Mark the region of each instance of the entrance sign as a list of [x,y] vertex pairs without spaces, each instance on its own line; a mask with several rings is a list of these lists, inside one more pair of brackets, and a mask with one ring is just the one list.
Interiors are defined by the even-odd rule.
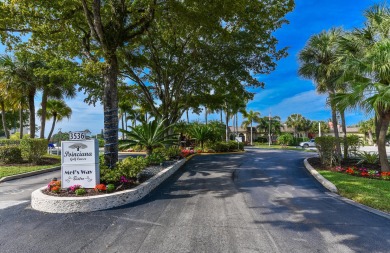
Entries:
[[83,131],[78,131],[76,132],[69,132],[69,140],[85,140],[86,138],[86,133]]
[[74,185],[80,185],[85,188],[93,188],[100,183],[100,179],[99,160],[98,155],[99,153],[97,139],[91,139],[93,140],[75,141],[61,141],[61,158],[62,164],[61,169],[62,187],[67,188]]
[[242,142],[242,137],[235,137],[235,140],[238,142]]

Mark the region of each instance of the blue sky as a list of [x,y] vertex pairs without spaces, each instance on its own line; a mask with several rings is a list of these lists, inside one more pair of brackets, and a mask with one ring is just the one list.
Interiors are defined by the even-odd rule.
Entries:
[[[296,8],[286,16],[290,23],[275,32],[280,47],[289,47],[289,56],[279,61],[277,68],[272,74],[257,77],[266,84],[265,89],[256,89],[254,99],[248,103],[247,110],[252,110],[260,112],[262,116],[277,115],[281,117],[283,122],[291,114],[298,113],[311,120],[327,120],[331,117],[329,109],[326,105],[326,96],[317,94],[313,82],[300,78],[297,74],[298,66],[297,55],[311,35],[327,30],[333,27],[341,27],[347,30],[362,27],[364,23],[363,11],[372,5],[384,2],[377,0],[328,0],[324,1],[316,0],[296,0]],[[75,131],[89,129],[94,134],[99,133],[103,127],[103,111],[102,106],[89,106],[83,103],[84,96],[81,92],[76,99],[66,101],[73,111],[70,121],[66,119],[56,124],[55,134],[60,127],[62,131]],[[347,116],[347,125],[353,125],[369,116],[357,111],[348,111]],[[191,115],[189,120],[204,120],[204,115]],[[210,115],[210,118],[220,119],[218,115]],[[46,127],[48,132],[52,122],[48,122]],[[37,108],[41,99],[37,97]],[[4,51],[2,46],[0,51]]]

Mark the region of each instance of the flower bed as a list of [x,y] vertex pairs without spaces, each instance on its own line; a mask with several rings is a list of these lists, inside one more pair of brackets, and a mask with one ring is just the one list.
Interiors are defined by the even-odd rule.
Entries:
[[390,172],[382,172],[378,170],[373,170],[363,167],[350,166],[348,167],[337,166],[331,170],[338,172],[351,175],[354,176],[377,179],[386,180],[390,180]]

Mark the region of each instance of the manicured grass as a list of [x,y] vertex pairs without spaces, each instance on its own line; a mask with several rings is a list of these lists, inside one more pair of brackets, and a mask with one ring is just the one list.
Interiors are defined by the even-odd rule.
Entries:
[[[29,164],[11,165],[13,166],[5,165],[0,165],[0,178],[24,173],[28,172],[37,171],[49,168],[57,167],[61,165],[61,160],[60,156],[52,155],[45,155],[44,157],[52,160],[51,163],[48,165],[33,165]],[[52,159],[57,159],[55,160]]]
[[268,144],[255,144],[254,147],[268,149],[275,149],[292,150],[298,151],[311,152],[317,152],[316,150],[306,149],[304,149],[300,147],[290,146],[272,145],[269,146]]
[[334,184],[338,189],[341,196],[351,199],[357,202],[386,212],[390,212],[390,181],[371,179],[363,178],[326,170],[318,170],[319,173]]

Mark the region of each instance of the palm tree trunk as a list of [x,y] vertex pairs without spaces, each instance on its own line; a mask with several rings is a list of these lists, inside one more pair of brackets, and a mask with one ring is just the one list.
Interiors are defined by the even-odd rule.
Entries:
[[105,139],[104,156],[105,164],[110,168],[114,167],[118,160],[118,94],[117,81],[119,69],[118,64],[117,57],[114,51],[110,53],[111,54],[107,53],[106,62],[107,66],[105,70],[103,75],[104,79],[104,92],[103,96],[104,118],[104,141]]
[[34,88],[30,88],[28,95],[28,103],[30,116],[29,116],[30,134],[30,138],[35,138],[35,104],[34,100],[36,91]]
[[[125,119],[125,115],[123,112],[121,119],[122,129],[124,129],[125,128],[124,123]],[[124,137],[124,132],[122,132],[122,140],[126,139]]]
[[373,135],[371,130],[368,131],[368,137],[369,135],[368,139],[369,145],[373,145]]
[[187,123],[189,123],[189,113],[187,109],[186,112]]
[[220,113],[220,122],[223,123],[223,111],[221,108]]
[[3,101],[0,102],[1,108],[2,119],[3,129],[5,133],[6,139],[9,139],[10,137],[9,132],[7,128],[6,121],[6,117],[5,106]]
[[55,126],[56,122],[57,114],[55,113],[53,113],[53,119],[52,126],[47,139],[48,139],[49,142],[51,138],[54,131]]
[[253,140],[252,131],[253,133],[252,120],[250,125],[251,127],[251,147],[253,144]]
[[384,115],[380,115],[382,116],[380,121],[381,123],[377,142],[379,158],[380,160],[381,170],[385,172],[389,172],[390,170],[390,166],[389,162],[387,158],[386,147],[386,136],[388,129],[390,121],[390,114],[386,114]]
[[206,106],[205,107],[205,122],[206,126],[208,122],[208,110]]
[[345,113],[344,110],[341,110],[340,113],[342,124],[342,129],[344,136],[343,135],[344,151],[344,159],[348,158],[348,143],[346,127]]
[[23,139],[23,108],[22,103],[20,103],[19,116],[20,132],[20,139]]
[[336,111],[333,105],[331,109],[332,113],[332,120],[334,133],[335,137],[336,147],[336,155],[339,160],[341,156],[341,148],[339,138],[338,125],[337,120]]
[[46,111],[48,95],[48,92],[46,87],[45,89],[43,89],[42,97],[41,108],[41,121],[40,138],[43,139],[44,139],[45,128],[46,118]]
[[229,120],[229,116],[227,111],[225,112],[225,116],[226,130],[225,128],[226,132],[226,142],[230,141],[229,140],[228,131],[229,125],[228,127]]

